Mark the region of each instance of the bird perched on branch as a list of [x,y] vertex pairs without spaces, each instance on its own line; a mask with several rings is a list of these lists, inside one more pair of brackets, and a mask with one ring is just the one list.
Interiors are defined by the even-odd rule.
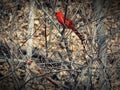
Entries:
[[[28,60],[27,62],[28,68],[32,73],[36,74],[40,74],[44,75],[46,73],[38,66],[37,65],[33,60]],[[52,84],[57,87],[58,87],[58,85],[54,80],[49,77],[45,76],[44,78],[46,79]]]
[[31,72],[35,74],[44,74],[43,70],[39,67],[37,65],[34,61],[30,60],[27,61],[28,67],[28,68],[30,71]]
[[[59,23],[64,26],[70,29],[72,29],[72,30],[79,38],[82,42],[86,39],[85,38],[83,34],[79,32],[78,31],[75,26],[72,22],[71,20],[66,17],[67,18],[64,18],[64,15],[62,11],[59,11],[55,13],[55,17],[56,16]],[[64,24],[64,19],[65,19],[65,23]]]

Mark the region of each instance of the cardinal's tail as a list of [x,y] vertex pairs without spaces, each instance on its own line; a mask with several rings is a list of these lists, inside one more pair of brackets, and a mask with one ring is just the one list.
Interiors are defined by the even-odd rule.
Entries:
[[79,30],[75,29],[72,29],[73,31],[79,38],[82,42],[86,39],[85,38],[83,34],[77,31]]

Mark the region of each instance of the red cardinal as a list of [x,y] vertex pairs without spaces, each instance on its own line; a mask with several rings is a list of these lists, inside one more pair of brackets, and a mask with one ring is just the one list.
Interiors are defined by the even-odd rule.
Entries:
[[67,28],[72,29],[75,34],[79,37],[81,41],[84,41],[85,39],[83,35],[76,30],[78,29],[76,29],[74,24],[73,24],[71,20],[66,17],[65,21],[65,25],[64,22],[64,14],[61,12],[63,11],[59,11],[55,13],[55,17],[56,16],[59,23],[66,26]]

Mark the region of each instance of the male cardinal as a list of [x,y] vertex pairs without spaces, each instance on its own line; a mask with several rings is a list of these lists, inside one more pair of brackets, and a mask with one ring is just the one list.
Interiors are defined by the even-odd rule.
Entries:
[[73,30],[74,33],[78,36],[81,41],[84,41],[85,40],[84,36],[80,33],[78,31],[75,27],[75,26],[72,22],[71,20],[66,17],[65,22],[64,24],[64,13],[63,15],[62,11],[59,11],[55,13],[55,17],[56,16],[59,23],[68,28]]
[[[34,61],[30,60],[29,61],[28,59],[27,64],[29,67],[28,68],[32,73],[37,74],[45,74],[45,72],[39,67],[37,65]],[[45,76],[46,79],[55,86],[58,87],[58,85],[54,80],[49,77]]]

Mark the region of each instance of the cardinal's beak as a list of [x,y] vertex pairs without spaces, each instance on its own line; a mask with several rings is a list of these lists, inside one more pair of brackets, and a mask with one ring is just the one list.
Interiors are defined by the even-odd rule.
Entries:
[[32,60],[28,60],[27,63],[29,65],[31,65],[33,61]]

